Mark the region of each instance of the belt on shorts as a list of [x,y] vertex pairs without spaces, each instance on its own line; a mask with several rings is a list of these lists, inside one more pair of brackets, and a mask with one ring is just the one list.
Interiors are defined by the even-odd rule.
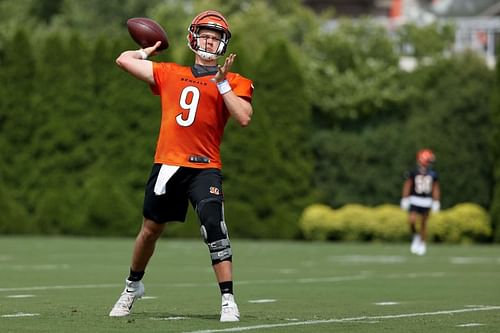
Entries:
[[204,156],[191,155],[188,160],[192,163],[210,163],[210,159]]

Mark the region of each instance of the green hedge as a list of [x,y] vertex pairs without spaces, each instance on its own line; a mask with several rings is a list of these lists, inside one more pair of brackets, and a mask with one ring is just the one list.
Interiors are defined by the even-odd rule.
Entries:
[[[299,221],[299,226],[305,239],[312,240],[370,241],[404,241],[409,239],[409,229],[407,223],[407,212],[401,210],[398,206],[387,204],[374,207],[369,207],[356,204],[349,204],[337,209],[321,204],[314,204],[305,209]],[[489,215],[481,206],[471,203],[464,203],[431,215],[428,224],[428,236],[430,241],[452,243],[467,243],[488,241],[492,235],[491,221]]]

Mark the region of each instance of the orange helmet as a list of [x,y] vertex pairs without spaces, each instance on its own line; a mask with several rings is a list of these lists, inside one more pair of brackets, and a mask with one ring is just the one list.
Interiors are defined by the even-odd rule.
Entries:
[[[212,60],[222,56],[225,52],[231,36],[228,23],[224,16],[220,12],[213,10],[208,10],[197,15],[193,20],[189,27],[187,37],[189,46],[191,50],[206,60]],[[199,31],[204,28],[214,30],[221,33],[221,39],[218,47],[215,52],[210,52],[202,47],[199,42]]]
[[431,149],[422,149],[417,152],[416,160],[417,159],[418,164],[422,165],[423,167],[427,167],[432,163],[435,161],[435,156]]

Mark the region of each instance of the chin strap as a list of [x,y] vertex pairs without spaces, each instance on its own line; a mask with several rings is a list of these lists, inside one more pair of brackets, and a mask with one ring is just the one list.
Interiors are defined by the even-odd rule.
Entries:
[[213,60],[217,59],[219,56],[215,54],[204,51],[198,50],[196,51],[195,51],[197,55],[199,55],[202,59],[210,61]]

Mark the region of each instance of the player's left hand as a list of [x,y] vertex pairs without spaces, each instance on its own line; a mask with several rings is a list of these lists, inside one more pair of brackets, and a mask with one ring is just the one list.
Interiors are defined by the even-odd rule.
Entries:
[[226,78],[227,73],[229,72],[232,65],[236,56],[236,54],[231,53],[225,60],[223,66],[219,65],[218,67],[218,71],[215,76],[212,80],[217,83],[224,81]]
[[432,212],[435,212],[436,213],[440,211],[440,201],[436,200],[433,200],[431,208]]

